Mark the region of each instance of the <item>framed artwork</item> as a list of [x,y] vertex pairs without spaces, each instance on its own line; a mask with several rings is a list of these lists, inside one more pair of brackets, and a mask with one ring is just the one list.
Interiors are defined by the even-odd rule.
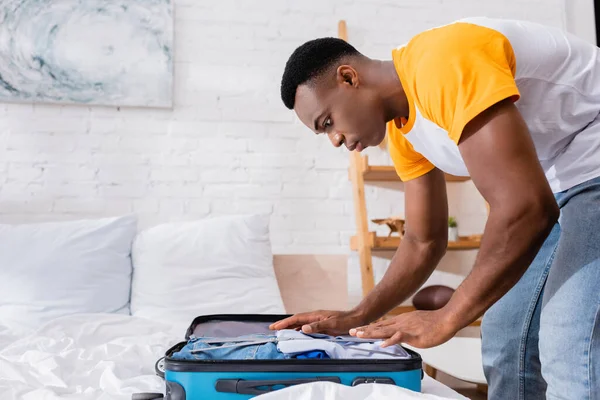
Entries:
[[596,45],[599,46],[600,44],[600,1],[598,0],[594,0],[594,9],[595,23],[596,41]]
[[23,102],[123,106],[172,107],[173,65],[173,6],[171,0],[0,0],[0,102]]

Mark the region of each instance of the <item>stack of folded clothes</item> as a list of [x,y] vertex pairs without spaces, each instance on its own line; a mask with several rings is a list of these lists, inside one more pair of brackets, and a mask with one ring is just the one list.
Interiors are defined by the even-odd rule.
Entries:
[[289,359],[407,359],[411,356],[400,346],[381,347],[382,341],[378,340],[361,339],[350,336],[331,336],[320,334],[312,334],[308,335],[294,330],[281,330],[271,334],[257,334],[226,338],[190,336],[188,343],[180,351],[173,353],[172,358],[178,360],[266,360]]

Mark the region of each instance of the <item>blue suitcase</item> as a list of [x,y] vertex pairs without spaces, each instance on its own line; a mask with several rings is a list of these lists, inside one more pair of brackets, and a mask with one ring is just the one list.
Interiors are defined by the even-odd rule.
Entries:
[[[412,358],[395,360],[383,359],[348,360],[328,359],[240,360],[176,360],[170,357],[188,343],[185,341],[177,344],[167,351],[163,360],[164,376],[166,384],[166,400],[244,400],[272,391],[299,384],[321,381],[333,382],[351,386],[367,383],[393,384],[401,387],[420,392],[422,375],[422,358],[416,352],[406,349]],[[268,325],[289,315],[214,315],[196,317],[186,332],[186,341],[193,334],[197,337],[228,337],[269,332]]]

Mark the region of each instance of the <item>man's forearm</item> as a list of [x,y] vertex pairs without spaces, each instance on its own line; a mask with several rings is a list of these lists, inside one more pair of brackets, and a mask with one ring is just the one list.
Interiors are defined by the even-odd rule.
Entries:
[[445,252],[447,244],[446,240],[424,243],[415,241],[409,236],[405,236],[395,254],[386,273],[380,282],[354,310],[362,315],[366,323],[372,322],[384,315],[411,295],[426,281],[436,267],[439,261]]
[[479,317],[517,283],[535,257],[558,218],[558,209],[554,204],[531,210],[524,207],[520,213],[491,212],[485,230],[480,250],[472,271],[456,291],[449,302],[444,308],[445,313],[453,324],[460,328],[465,327]]

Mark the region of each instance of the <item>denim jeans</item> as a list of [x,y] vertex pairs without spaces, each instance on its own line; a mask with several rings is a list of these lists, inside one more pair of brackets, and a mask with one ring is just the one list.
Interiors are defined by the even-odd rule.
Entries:
[[561,210],[559,221],[555,226],[534,260],[518,283],[485,314],[482,324],[483,360],[484,370],[489,386],[488,395],[490,399],[530,400],[535,399],[600,399],[600,178],[596,178],[554,195]]
[[[275,341],[275,335],[269,335],[258,334],[254,335],[239,336],[239,343],[228,342],[222,343],[205,343],[206,340],[219,340],[217,339],[204,337],[200,338],[191,338],[186,345],[179,351],[172,354],[172,359],[183,360],[271,360],[289,358],[277,350],[277,345]],[[265,341],[268,340],[273,340],[272,342],[252,344],[250,345],[237,345],[241,343],[249,343]]]

